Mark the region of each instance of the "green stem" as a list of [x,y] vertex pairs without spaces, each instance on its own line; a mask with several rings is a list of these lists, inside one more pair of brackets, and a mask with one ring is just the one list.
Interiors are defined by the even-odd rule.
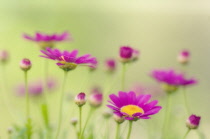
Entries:
[[83,129],[80,135],[80,138],[78,139],[82,139],[83,137],[83,135],[85,131],[87,124],[89,121],[95,109],[92,107],[91,107],[86,121]]
[[44,101],[42,105],[41,104],[41,109],[44,122],[47,129],[48,131],[50,127],[49,122],[49,116],[48,112],[49,114],[48,107],[47,95],[48,91],[48,83],[47,85],[48,79],[48,60],[43,59],[45,60],[44,67],[44,74],[45,78],[44,83],[44,90],[43,95]]
[[24,72],[25,80],[25,88],[26,102],[26,118],[29,119],[30,117],[30,107],[29,104],[30,106],[29,101],[30,101],[29,98],[28,85],[27,72],[27,71]]
[[1,96],[3,100],[3,102],[7,110],[11,116],[12,120],[16,122],[18,121],[19,122],[16,115],[15,116],[14,109],[10,108],[13,107],[9,105],[11,105],[11,101],[9,104],[7,100],[8,100],[7,96],[5,95],[9,93],[8,90],[8,81],[6,76],[5,67],[5,63],[1,64],[0,62],[1,70],[1,92],[2,96],[1,95],[0,98]]
[[184,139],[186,139],[187,136],[191,130],[189,129],[188,129],[183,138]]
[[24,72],[25,84],[25,89],[26,103],[26,120],[27,118],[26,127],[27,131],[26,132],[27,139],[30,139],[32,134],[32,128],[30,114],[30,102],[28,88],[28,72],[26,71]]
[[109,119],[107,118],[105,122],[106,122],[105,133],[104,139],[109,139]]
[[121,85],[122,91],[124,91],[125,87],[125,77],[126,69],[126,65],[127,64],[123,63],[122,68],[122,77],[121,82],[122,80]]
[[119,139],[120,128],[120,124],[118,123],[116,123],[116,135],[115,139]]
[[60,131],[62,119],[62,115],[63,109],[62,110],[63,104],[64,94],[64,90],[66,82],[67,75],[67,71],[64,71],[64,75],[63,82],[61,90],[61,95],[59,107],[59,115],[58,124],[58,128],[56,134],[55,139],[58,139]]
[[77,139],[79,139],[79,135],[81,134],[77,131],[76,125],[74,125],[74,129],[77,137]]
[[167,139],[167,135],[168,129],[169,128],[168,125],[170,118],[169,120],[170,114],[171,107],[170,109],[171,105],[171,94],[169,93],[167,93],[167,99],[165,109],[165,115],[163,129],[163,139]]
[[79,107],[79,135],[81,135],[82,129],[82,107]]
[[190,115],[190,111],[187,98],[186,89],[187,88],[183,87],[183,92],[185,105],[186,110],[188,115]]
[[129,127],[127,137],[126,139],[130,139],[130,137],[132,129],[132,125],[133,121],[129,121]]

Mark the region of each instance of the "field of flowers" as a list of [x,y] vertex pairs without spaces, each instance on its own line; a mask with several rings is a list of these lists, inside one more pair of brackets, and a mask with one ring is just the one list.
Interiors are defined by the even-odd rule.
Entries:
[[208,62],[210,52],[209,41],[210,10],[208,2],[202,3],[195,1],[190,4],[186,1],[178,2],[158,2],[153,0],[153,3],[140,1],[95,1],[51,1],[46,0],[30,1],[23,0],[19,2],[13,1],[2,1],[0,8],[0,15],[1,19],[0,26],[0,98],[0,139],[133,139],[209,139],[210,118],[208,108],[210,97],[209,92],[210,66]]

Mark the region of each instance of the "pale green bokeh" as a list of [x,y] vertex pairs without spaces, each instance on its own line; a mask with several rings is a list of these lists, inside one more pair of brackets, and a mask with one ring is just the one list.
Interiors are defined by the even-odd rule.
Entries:
[[[44,0],[31,1],[21,0],[19,1],[12,0],[8,1],[1,1],[0,10],[0,48],[10,51],[10,61],[6,68],[8,84],[12,93],[7,95],[8,101],[15,111],[16,118],[24,120],[24,103],[23,99],[16,99],[13,94],[14,90],[13,87],[18,83],[23,81],[23,74],[18,65],[20,60],[25,57],[31,59],[33,66],[29,74],[29,79],[43,78],[43,58],[37,57],[40,55],[39,48],[34,44],[28,41],[22,39],[21,34],[26,33],[32,34],[36,31],[46,32],[47,33],[60,32],[67,30],[72,34],[74,41],[56,45],[58,48],[70,50],[75,49],[79,49],[81,54],[90,53],[98,58],[101,62],[108,57],[117,57],[119,46],[124,45],[130,45],[141,50],[141,54],[140,61],[129,68],[127,75],[127,88],[134,82],[153,82],[148,75],[153,68],[170,67],[180,68],[176,60],[176,56],[181,49],[185,48],[190,50],[192,54],[191,62],[187,69],[188,75],[193,76],[199,79],[199,85],[188,89],[188,94],[190,98],[190,105],[194,113],[202,116],[202,121],[200,129],[207,137],[210,136],[208,132],[210,120],[209,115],[210,113],[208,108],[210,97],[209,93],[210,69],[209,61],[210,57],[210,38],[210,2],[206,1],[178,1],[170,2],[162,0],[156,1],[131,1],[127,0],[105,1],[100,0],[84,1],[79,0],[75,1],[54,1]],[[69,84],[66,89],[76,92],[83,91],[80,86],[87,74],[82,68],[71,73],[68,80]],[[1,115],[0,120],[0,134],[3,139],[7,136],[6,130],[11,124],[12,120],[3,102],[0,102],[0,111]],[[50,75],[55,75],[56,77],[62,77],[62,71],[57,67],[53,61],[50,61]],[[176,94],[174,102],[176,111],[172,111],[178,115],[183,115],[179,110],[179,106],[182,105],[182,95]],[[102,71],[98,71],[92,80],[92,84],[97,83],[104,83],[104,75]],[[56,93],[51,99],[52,109],[57,111],[57,107],[58,100],[56,99],[59,93]],[[180,123],[180,132],[184,134],[186,129],[183,118],[183,127]],[[33,113],[39,122],[39,115],[38,110],[34,110]],[[197,139],[196,133],[190,133],[189,138],[193,139]],[[133,139],[137,138],[139,131],[135,128]],[[65,109],[77,109],[66,105]],[[51,117],[58,117],[55,111]],[[153,122],[159,119],[154,116]],[[142,126],[142,132],[147,130]],[[71,117],[66,117],[67,122]],[[57,81],[61,83],[61,78]],[[115,90],[119,90],[116,86]],[[159,116],[163,116],[163,112]]]

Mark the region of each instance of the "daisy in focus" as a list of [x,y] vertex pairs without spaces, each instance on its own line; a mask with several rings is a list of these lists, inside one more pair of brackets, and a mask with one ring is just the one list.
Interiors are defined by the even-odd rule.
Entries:
[[157,100],[154,100],[150,102],[149,101],[151,97],[151,95],[140,95],[136,96],[136,93],[132,91],[128,92],[125,92],[119,91],[118,96],[114,94],[112,94],[109,96],[111,100],[112,101],[107,101],[111,104],[110,105],[106,105],[114,111],[114,114],[116,114],[120,116],[122,116],[127,120],[135,121],[139,119],[150,119],[150,116],[158,113],[162,108],[161,106],[157,106],[158,102]]

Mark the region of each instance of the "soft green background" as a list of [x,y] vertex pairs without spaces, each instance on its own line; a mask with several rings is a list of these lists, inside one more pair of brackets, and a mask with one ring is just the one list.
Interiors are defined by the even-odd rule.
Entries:
[[[167,67],[171,67],[180,68],[176,61],[177,54],[181,49],[186,48],[190,50],[192,54],[191,64],[187,67],[187,74],[195,77],[199,79],[199,85],[188,89],[188,94],[190,98],[190,105],[194,113],[202,116],[201,125],[200,129],[209,139],[209,125],[210,121],[209,114],[210,97],[209,93],[210,69],[209,61],[210,57],[210,38],[210,2],[202,0],[193,0],[189,1],[185,0],[172,1],[160,0],[143,1],[137,0],[117,0],[113,1],[109,0],[77,0],[73,1],[67,0],[55,1],[43,0],[31,1],[21,0],[17,1],[13,0],[0,0],[0,48],[10,51],[10,61],[6,68],[6,80],[10,89],[10,93],[6,94],[6,100],[10,107],[14,108],[13,113],[18,120],[24,120],[24,100],[15,98],[13,94],[14,91],[13,86],[23,81],[23,74],[20,70],[18,64],[22,58],[30,58],[33,64],[33,67],[29,74],[30,79],[43,78],[43,66],[44,60],[39,57],[39,48],[33,43],[24,40],[20,37],[24,32],[32,34],[36,31],[40,31],[48,33],[59,32],[59,33],[67,29],[72,35],[75,41],[56,45],[58,48],[71,50],[76,48],[80,50],[80,54],[89,53],[95,56],[102,62],[104,58],[111,57],[117,57],[119,46],[124,45],[130,45],[141,50],[141,56],[140,61],[129,68],[127,75],[127,88],[134,82],[154,82],[148,76],[149,71],[154,68]],[[68,85],[65,91],[72,91],[76,93],[80,91],[87,90],[81,82],[86,82],[85,79],[88,73],[82,68],[70,73],[68,80]],[[2,98],[0,104],[0,135],[2,139],[7,137],[6,129],[14,122],[6,109]],[[178,115],[183,115],[183,110],[178,109],[183,103],[181,94],[177,94],[174,98],[174,107],[173,112]],[[58,82],[61,82],[62,71],[56,67],[53,61],[50,61],[49,74],[59,78]],[[53,111],[52,117],[57,117],[58,100],[56,99],[59,93],[56,93],[50,97],[51,107]],[[104,83],[105,77],[101,69],[92,76],[91,84],[98,83]],[[146,132],[143,126],[143,130],[136,128],[134,131],[133,139],[145,138],[139,132]],[[180,134],[183,135],[186,130],[184,123],[186,121],[183,119],[176,128],[180,129]],[[34,105],[33,117],[39,119],[38,109]],[[64,108],[67,112],[70,108],[76,114],[75,107],[68,105]],[[197,139],[196,133],[190,133],[189,139]],[[66,114],[66,122],[70,120],[70,115]],[[154,116],[153,121],[160,120]],[[163,112],[160,112],[159,117],[163,116]],[[119,87],[115,85],[116,92]],[[161,126],[156,129],[160,131]]]

